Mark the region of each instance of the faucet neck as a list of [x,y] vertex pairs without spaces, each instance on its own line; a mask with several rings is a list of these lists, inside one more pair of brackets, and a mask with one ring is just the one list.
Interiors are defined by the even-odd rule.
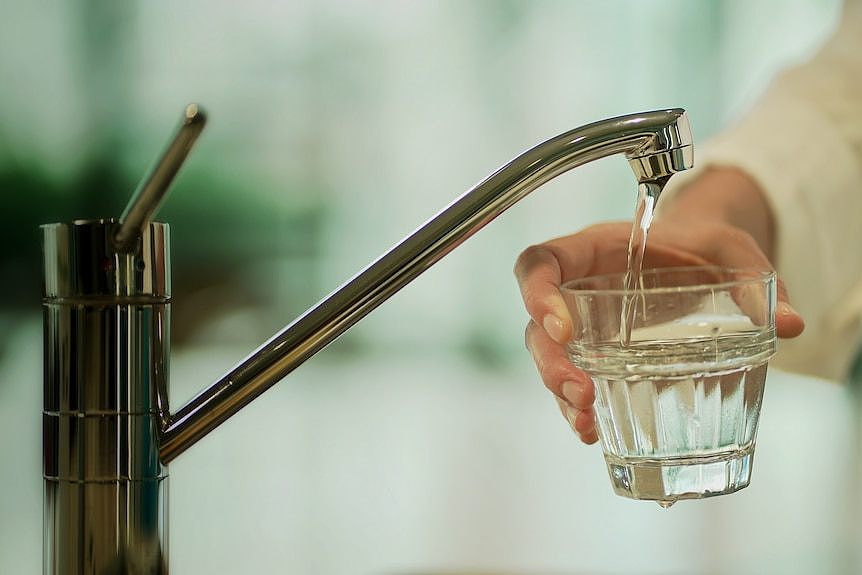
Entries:
[[342,286],[280,331],[232,370],[176,412],[164,434],[160,451],[163,462],[169,462],[343,333],[379,305],[531,191],[564,172],[589,162],[614,154],[625,154],[639,182],[657,182],[692,166],[692,139],[687,116],[682,109],[670,109],[616,117],[580,127],[550,139],[522,153],[468,191]]

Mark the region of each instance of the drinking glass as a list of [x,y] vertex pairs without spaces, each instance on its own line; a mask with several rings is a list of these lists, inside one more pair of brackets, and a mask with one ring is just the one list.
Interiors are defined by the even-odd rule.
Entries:
[[[636,289],[626,292],[624,274],[589,277],[566,283],[561,290],[574,323],[573,338],[567,347],[570,360],[592,378],[596,393],[595,411],[598,433],[615,493],[635,499],[655,500],[665,507],[680,499],[695,499],[735,492],[749,485],[758,423],[768,362],[776,350],[774,315],[776,299],[776,279],[773,271],[734,269],[713,266],[643,269]],[[621,321],[627,305],[632,322]],[[630,325],[630,338],[620,331],[622,325]]]

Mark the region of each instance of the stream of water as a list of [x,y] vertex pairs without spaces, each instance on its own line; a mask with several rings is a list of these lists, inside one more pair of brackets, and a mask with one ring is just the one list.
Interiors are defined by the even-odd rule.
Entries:
[[626,348],[629,344],[638,302],[637,291],[640,285],[641,273],[648,234],[652,221],[657,200],[664,186],[664,182],[648,182],[639,184],[638,189],[637,204],[627,251],[627,267],[624,279],[623,286],[627,293],[623,298],[619,333],[621,346]]

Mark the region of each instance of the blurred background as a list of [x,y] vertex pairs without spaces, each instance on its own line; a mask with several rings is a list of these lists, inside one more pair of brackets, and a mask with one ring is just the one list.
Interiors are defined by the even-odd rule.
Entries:
[[[841,13],[838,0],[500,1],[251,0],[240,3],[212,1],[3,0],[0,24],[0,192],[3,196],[0,259],[0,573],[38,573],[41,562],[41,348],[39,223],[116,216],[178,123],[185,103],[200,102],[211,120],[158,218],[172,225],[174,299],[171,404],[178,407],[276,331],[504,162],[540,140],[604,117],[662,107],[685,107],[699,142],[744,113],[779,69],[805,59],[833,30]],[[852,452],[856,423],[844,388],[775,371],[770,375],[752,486],[735,496],[678,505],[670,510],[613,496],[598,447],[580,446],[541,385],[522,342],[526,318],[510,269],[522,248],[603,220],[631,218],[636,186],[626,162],[610,158],[566,174],[522,201],[171,466],[171,562],[176,573],[602,573],[859,573],[855,488],[859,478]]]

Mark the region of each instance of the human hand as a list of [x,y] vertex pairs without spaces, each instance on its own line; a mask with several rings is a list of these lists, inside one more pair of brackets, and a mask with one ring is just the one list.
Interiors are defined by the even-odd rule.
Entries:
[[[560,284],[579,278],[625,271],[631,222],[597,224],[580,232],[528,248],[519,257],[514,269],[526,308],[531,318],[526,329],[526,344],[532,355],[544,384],[555,396],[563,414],[584,443],[591,444],[597,441],[593,404],[595,397],[593,385],[587,374],[572,365],[566,356],[565,345],[572,335],[572,321],[559,290]],[[678,214],[654,222],[649,233],[643,265],[648,268],[711,264],[742,268],[772,269],[770,262],[754,238],[740,228],[715,218],[703,221]],[[778,337],[787,338],[798,336],[804,328],[803,320],[790,305],[786,290],[779,279],[776,330]]]

